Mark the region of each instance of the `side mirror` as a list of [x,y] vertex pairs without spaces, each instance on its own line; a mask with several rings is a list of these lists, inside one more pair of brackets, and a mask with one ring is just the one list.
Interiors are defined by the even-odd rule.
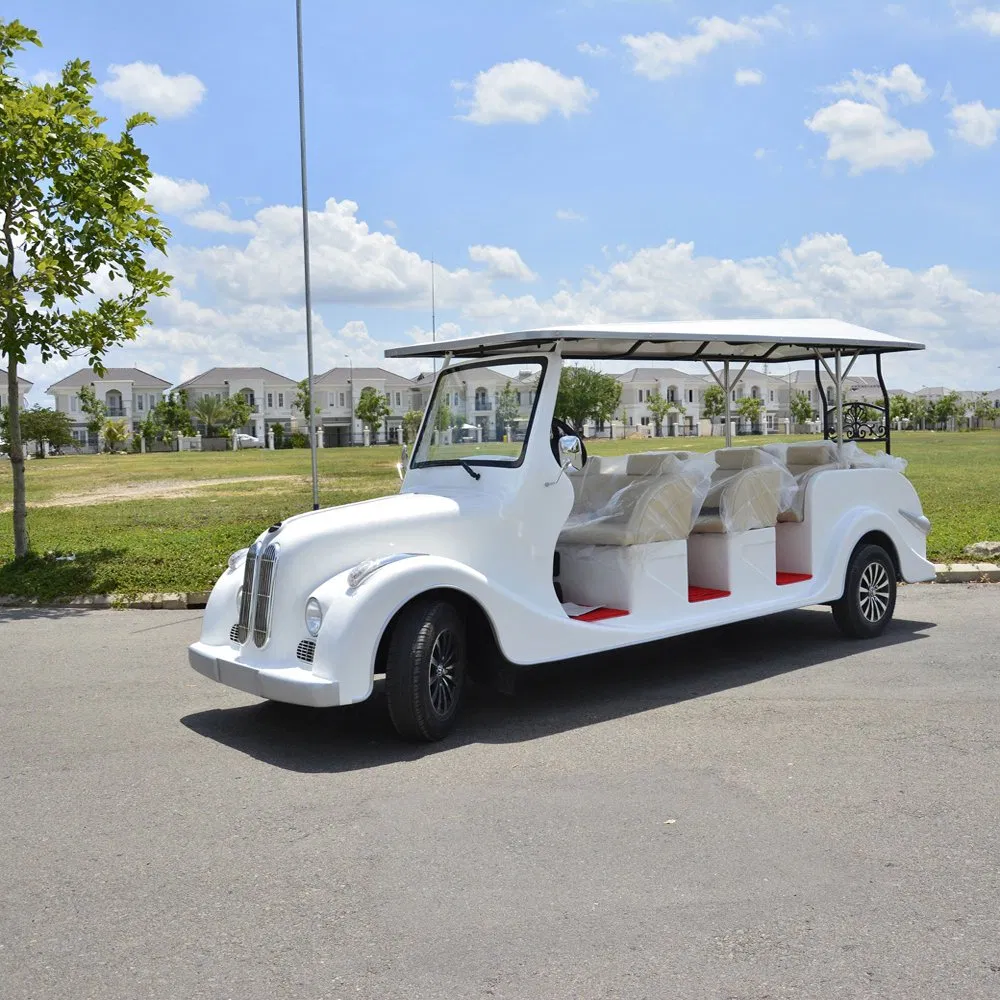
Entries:
[[582,446],[580,438],[575,435],[565,435],[559,438],[558,448],[560,459],[560,465],[563,470],[571,468],[577,471],[582,470]]

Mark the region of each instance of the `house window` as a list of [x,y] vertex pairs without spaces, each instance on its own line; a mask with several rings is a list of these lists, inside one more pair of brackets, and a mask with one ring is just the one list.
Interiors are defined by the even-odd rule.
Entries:
[[736,403],[737,397],[737,395],[736,390],[732,390],[731,395],[732,401]]
[[391,406],[392,402],[391,397],[391,393],[385,391],[384,395],[385,399],[387,405]]
[[401,406],[401,393],[396,391],[395,398],[395,404],[397,408]]
[[273,408],[273,393],[267,393],[266,400],[266,404],[268,409]]
[[648,426],[649,422],[649,418],[645,416],[641,417],[641,425],[644,426]]
[[694,402],[694,389],[687,389],[687,400],[690,404]]
[[278,407],[283,409],[284,405],[284,393],[278,393]]
[[669,387],[667,393],[667,402],[676,402],[676,391],[675,387]]
[[774,394],[774,390],[772,389],[773,390],[769,390],[769,400],[770,402],[774,402],[775,395]]
[[75,395],[70,397],[70,408],[71,412],[77,412],[78,408],[78,403],[79,401],[78,396]]
[[136,398],[137,409],[141,412],[144,408],[144,399],[143,394],[139,393]]
[[345,393],[341,392],[339,395],[339,406],[344,408],[345,404]]

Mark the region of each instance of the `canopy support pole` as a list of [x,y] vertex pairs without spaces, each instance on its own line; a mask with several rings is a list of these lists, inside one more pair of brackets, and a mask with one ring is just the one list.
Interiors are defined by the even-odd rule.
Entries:
[[716,372],[706,360],[702,362],[715,381],[724,392],[726,404],[725,447],[732,447],[731,412],[731,394],[741,380],[750,364],[748,359],[734,379],[730,382],[730,361],[723,361],[723,377],[721,381]]
[[890,400],[887,388],[883,376],[881,362],[881,353],[875,354],[875,363],[878,382],[882,392],[884,406],[886,454],[891,454],[891,432],[890,409]]
[[838,460],[842,465],[843,459],[843,391],[842,362],[840,350],[836,349],[834,354],[835,362],[835,380],[836,420],[838,451]]

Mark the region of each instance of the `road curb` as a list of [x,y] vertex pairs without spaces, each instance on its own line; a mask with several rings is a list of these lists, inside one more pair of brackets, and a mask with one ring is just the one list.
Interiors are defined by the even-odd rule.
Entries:
[[[84,595],[51,601],[5,595],[0,595],[0,607],[45,607],[58,608],[160,610],[199,610],[205,608],[210,592],[187,592],[183,593],[150,593],[128,596],[112,594],[106,595]],[[934,582],[941,584],[979,583],[1000,583],[1000,566],[987,563],[954,563],[950,564],[935,564],[936,577]]]

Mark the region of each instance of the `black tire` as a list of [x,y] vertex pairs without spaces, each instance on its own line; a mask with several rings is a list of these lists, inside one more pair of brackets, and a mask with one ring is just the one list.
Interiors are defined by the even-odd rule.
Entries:
[[464,621],[450,602],[437,599],[418,600],[403,611],[393,626],[386,658],[386,689],[390,718],[400,737],[415,741],[435,741],[444,738],[452,730],[460,708],[466,673],[466,641]]
[[878,544],[862,544],[854,551],[847,569],[844,596],[831,604],[836,623],[847,636],[854,638],[874,638],[882,633],[893,615],[897,592],[895,567],[889,554]]

